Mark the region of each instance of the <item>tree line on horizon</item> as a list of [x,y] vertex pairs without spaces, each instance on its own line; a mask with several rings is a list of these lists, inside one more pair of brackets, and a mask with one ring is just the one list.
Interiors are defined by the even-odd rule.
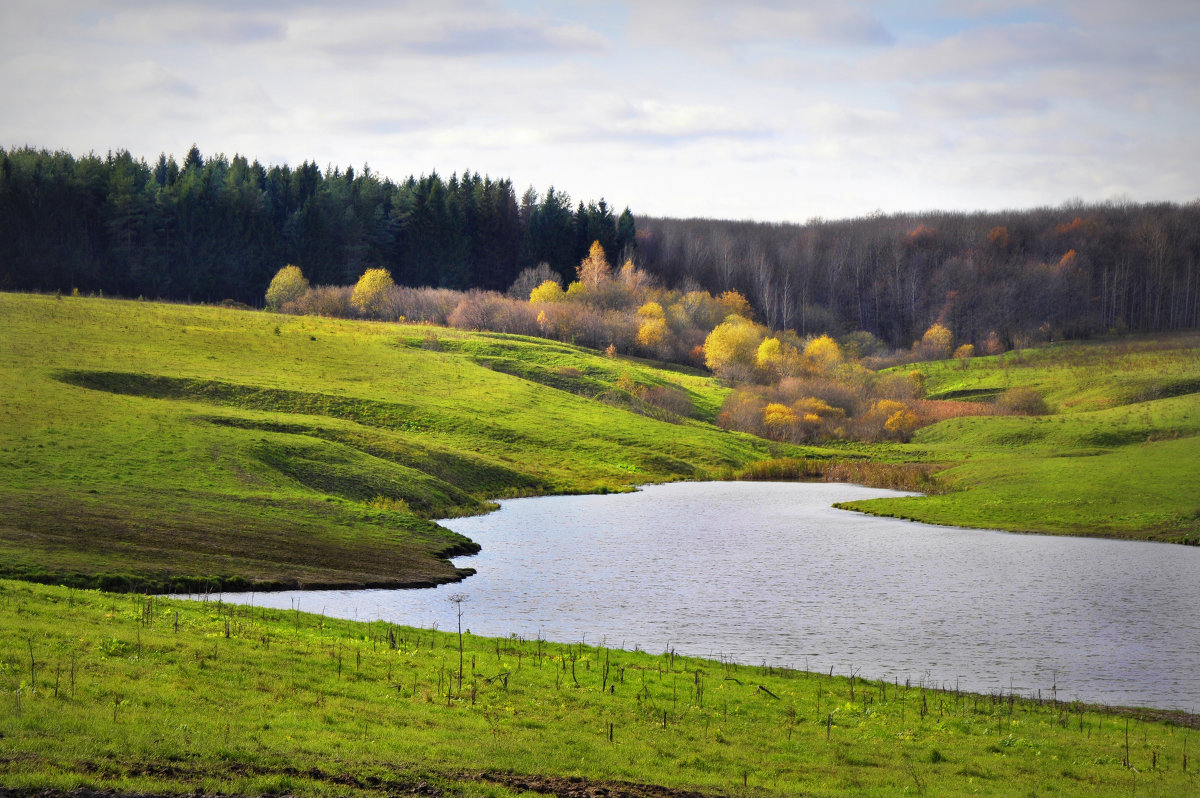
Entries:
[[611,259],[630,256],[636,229],[629,209],[616,215],[604,200],[573,205],[570,196],[551,187],[541,194],[530,188],[518,198],[510,181],[468,172],[444,178],[436,173],[394,182],[363,168],[265,166],[240,155],[203,157],[194,145],[181,164],[165,153],[153,165],[124,151],[97,156],[23,148],[0,150],[0,289],[91,293],[187,301],[260,303],[270,280],[283,263],[297,264],[317,284],[352,284],[367,268],[385,268],[404,285],[505,290],[523,269],[543,263],[560,272],[572,271],[594,241],[600,241]]
[[862,330],[892,350],[910,350],[935,323],[951,330],[956,342],[1012,348],[1048,339],[1083,337],[1113,331],[1168,331],[1200,327],[1200,200],[1186,204],[1082,203],[1020,211],[875,215],[856,219],[783,224],[703,219],[634,218],[628,209],[617,216],[605,202],[576,203],[552,187],[540,195],[531,188],[518,198],[510,181],[471,173],[410,177],[399,184],[363,168],[263,166],[240,155],[203,157],[194,146],[181,164],[163,154],[153,166],[125,152],[82,156],[27,148],[0,150],[0,290],[71,291],[179,300],[260,304],[271,278],[284,263],[297,265],[314,286],[352,286],[367,269],[384,268],[400,286],[503,292],[532,268],[570,276],[597,240],[611,264],[633,261],[641,273],[683,296],[700,289],[714,296],[733,290],[748,298],[754,316],[769,329],[841,336]]

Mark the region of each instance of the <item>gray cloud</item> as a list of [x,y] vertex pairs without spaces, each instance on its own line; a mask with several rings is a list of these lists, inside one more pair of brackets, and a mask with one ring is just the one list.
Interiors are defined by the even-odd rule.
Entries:
[[997,79],[1050,68],[1068,66],[1074,69],[1098,68],[1108,70],[1119,64],[1125,68],[1146,67],[1159,63],[1161,59],[1151,46],[1138,42],[1126,42],[1117,48],[1090,32],[1064,28],[1043,23],[1021,23],[1017,24],[975,29],[928,44],[903,46],[859,63],[856,73],[861,80],[876,76],[888,80]]
[[714,46],[735,47],[792,41],[803,44],[873,46],[891,44],[895,39],[881,22],[858,5],[849,3],[797,3],[778,0],[744,0],[738,3],[728,3],[721,0],[658,0],[631,4],[628,25],[629,34],[635,41],[662,46],[707,47]]
[[343,59],[393,58],[410,56],[452,58],[557,55],[567,56],[582,53],[600,53],[608,49],[608,42],[599,34],[581,25],[558,24],[544,17],[519,14],[502,9],[472,5],[440,5],[431,10],[401,8],[378,14],[364,13],[363,9],[300,15],[289,25],[289,37],[293,45],[326,52]]
[[983,120],[991,120],[997,117],[1026,116],[1044,113],[1051,107],[1051,99],[1033,90],[1026,84],[1018,85],[1002,82],[966,82],[951,84],[930,84],[898,90],[897,97],[909,112],[941,118]]
[[407,48],[419,53],[448,56],[492,55],[497,54],[523,54],[598,52],[606,50],[605,41],[583,29],[549,28],[524,24],[509,24],[476,28],[447,30],[437,37],[407,43]]
[[195,40],[219,44],[238,45],[256,42],[273,41],[281,41],[286,35],[286,26],[282,21],[262,18],[229,16],[224,18],[206,20],[198,24],[190,26],[186,31],[186,35]]
[[748,118],[724,106],[668,103],[650,100],[630,102],[619,97],[610,97],[601,106],[603,112],[598,118],[590,116],[555,135],[556,140],[568,142],[613,142],[658,147],[668,147],[713,140],[742,141],[771,139],[776,132],[769,126]]

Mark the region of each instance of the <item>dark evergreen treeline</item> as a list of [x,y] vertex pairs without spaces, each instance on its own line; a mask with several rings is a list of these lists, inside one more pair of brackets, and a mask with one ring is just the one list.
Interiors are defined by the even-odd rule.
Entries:
[[541,197],[530,188],[518,201],[511,182],[472,174],[412,177],[398,184],[364,169],[320,169],[315,163],[267,167],[241,156],[204,158],[194,146],[182,164],[164,155],[153,166],[124,152],[82,156],[26,148],[0,151],[0,289],[91,292],[195,301],[235,300],[259,305],[272,275],[287,262],[299,266],[313,284],[353,284],[367,267],[386,267],[397,281],[411,286],[505,289],[522,269],[544,262],[568,277],[598,239],[613,262],[633,251],[635,230],[628,208],[617,218],[603,200],[572,208],[570,197],[551,188]]
[[993,330],[1010,345],[1020,336],[1084,336],[1116,329],[1155,331],[1200,327],[1200,200],[1187,204],[1075,204],[1059,208],[972,214],[942,212],[871,217],[835,222],[816,220],[800,225],[689,219],[639,218],[638,255],[644,268],[672,286],[694,284],[713,292],[737,289],[750,299],[762,321],[772,328],[792,328],[804,333],[868,330],[896,348],[909,346],[936,320],[952,329],[958,341],[981,341]]

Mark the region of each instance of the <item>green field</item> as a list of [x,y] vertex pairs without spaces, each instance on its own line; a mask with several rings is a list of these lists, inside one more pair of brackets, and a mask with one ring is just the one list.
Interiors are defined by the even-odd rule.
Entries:
[[980,401],[1016,386],[1034,387],[1046,400],[1052,414],[1041,416],[981,416],[950,419],[918,431],[911,443],[891,447],[890,456],[939,462],[950,467],[937,475],[945,490],[936,496],[850,503],[846,507],[936,523],[1035,532],[1200,543],[1200,337],[1193,334],[1169,338],[1064,344],[1005,357],[977,358],[964,370],[950,360],[920,365],[930,397]]
[[894,684],[556,642],[464,636],[461,687],[456,634],[330,619],[298,612],[110,594],[0,580],[0,784],[19,791],[102,789],[121,793],[251,795],[527,794],[657,796],[960,796],[1184,796],[1200,790],[1194,730],[1163,713],[1115,713],[1055,700],[955,693],[953,685]]
[[[393,585],[433,584],[462,576],[444,557],[470,550],[474,544],[429,522],[430,518],[485,511],[494,497],[627,489],[638,483],[704,476],[779,452],[780,447],[709,424],[726,391],[709,378],[545,341],[399,325],[283,316],[229,309],[93,299],[0,294],[0,575],[115,589]],[[690,401],[695,418],[670,417],[616,385],[673,386]]]
[[626,489],[638,483],[735,475],[844,474],[881,484],[929,483],[931,496],[855,503],[857,509],[942,523],[1191,542],[1200,541],[1200,337],[1074,344],[997,358],[920,365],[930,397],[984,401],[1013,386],[1033,386],[1046,397],[1051,415],[959,417],[921,429],[911,443],[789,447],[718,429],[712,423],[728,390],[705,375],[537,339],[204,307],[80,298],[0,294],[0,576],[73,585],[75,589],[0,579],[0,783],[23,793],[82,788],[129,793],[563,795],[1188,795],[1200,791],[1189,717],[1105,712],[1099,708],[882,683],[536,640],[489,640],[466,635],[461,688],[456,635],[278,611],[160,600],[97,591],[435,584],[464,576],[445,558],[474,546],[429,519],[485,511],[494,497]]

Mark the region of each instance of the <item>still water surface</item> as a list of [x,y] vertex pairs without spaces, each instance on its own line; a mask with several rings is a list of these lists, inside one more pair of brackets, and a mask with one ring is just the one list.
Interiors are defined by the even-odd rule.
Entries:
[[453,630],[456,620],[450,594],[467,594],[463,624],[475,634],[547,639],[725,658],[748,664],[771,664],[990,692],[1000,690],[1093,702],[1200,710],[1200,548],[1122,541],[1025,535],[932,526],[835,510],[832,502],[901,494],[848,484],[722,482],[649,486],[634,494],[511,499],[490,515],[440,522],[482,544],[482,553],[455,561],[479,572],[462,583],[424,590],[317,591],[225,595],[223,599],[351,618]]

